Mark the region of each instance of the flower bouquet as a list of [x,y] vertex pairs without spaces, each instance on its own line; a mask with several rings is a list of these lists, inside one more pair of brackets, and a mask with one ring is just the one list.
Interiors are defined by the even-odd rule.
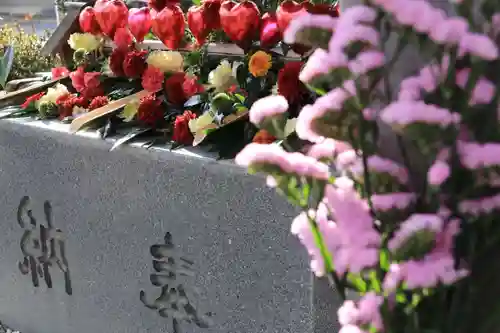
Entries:
[[[236,158],[237,163],[248,168],[249,172],[266,174],[268,184],[303,211],[292,223],[291,230],[303,243],[311,257],[311,269],[318,276],[327,278],[345,302],[337,312],[342,332],[488,332],[498,329],[500,323],[497,280],[500,272],[496,260],[500,246],[497,218],[500,210],[498,173],[500,162],[499,89],[500,1],[454,1],[454,8],[459,15],[452,17],[423,0],[366,0],[364,4],[346,9],[338,19],[312,14],[296,17],[285,32],[284,40],[289,43],[315,43],[318,47],[301,70],[299,79],[320,96],[314,102],[303,107],[296,124],[297,135],[310,144],[300,152],[289,152],[274,144],[249,144]],[[284,131],[288,101],[283,96],[270,96],[253,103],[249,120],[272,135],[280,136]],[[389,80],[389,74],[405,49],[413,46],[426,62],[419,72],[405,78],[395,91]],[[398,38],[396,48],[388,50],[386,42],[390,35]],[[349,291],[360,297],[356,300],[348,299]],[[395,139],[387,144],[387,137]]]
[[[252,1],[244,1],[237,4],[231,1],[205,1],[188,9],[186,16],[177,2],[151,0],[147,7],[130,9],[120,0],[97,0],[94,5],[83,8],[78,19],[81,32],[74,32],[67,41],[73,52],[73,62],[65,68],[53,68],[53,79],[68,77],[50,90],[29,96],[19,110],[12,112],[13,116],[37,115],[42,118],[56,118],[65,122],[71,122],[74,129],[91,126],[99,128],[104,137],[119,130],[129,130],[128,141],[140,135],[155,136],[155,143],[173,143],[173,147],[192,145],[206,145],[215,150],[223,157],[232,157],[249,142],[271,142],[284,139],[294,132],[294,123],[300,108],[315,96],[298,78],[302,62],[299,56],[293,59],[286,56],[289,48],[306,59],[312,48],[308,43],[284,43],[281,37],[293,18],[309,13],[320,13],[330,17],[338,16],[337,5],[298,3],[289,0],[281,3],[276,11],[263,13]],[[286,97],[290,105],[287,131],[278,137],[265,130],[259,130],[248,121],[248,111],[255,101],[274,92]],[[215,54],[209,50],[214,44],[210,44],[222,34],[242,50],[240,55]],[[126,104],[109,103],[144,91],[149,93],[132,100],[128,99]],[[155,36],[163,45],[146,40],[150,34]],[[277,52],[276,45],[281,45],[281,51]]]

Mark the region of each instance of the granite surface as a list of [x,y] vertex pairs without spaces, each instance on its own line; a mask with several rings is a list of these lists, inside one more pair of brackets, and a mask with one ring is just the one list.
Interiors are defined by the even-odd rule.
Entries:
[[[228,163],[128,147],[110,153],[108,142],[0,121],[0,187],[2,191],[1,208],[3,212],[2,230],[0,234],[0,321],[24,333],[85,333],[95,331],[107,333],[166,332],[268,333],[293,332],[332,332],[334,327],[330,324],[323,330],[315,330],[315,316],[331,319],[338,304],[318,308],[313,300],[313,290],[306,252],[288,230],[296,211],[273,192],[265,188],[261,178],[246,175],[244,170]],[[163,288],[164,299],[154,303]],[[31,226],[29,210],[37,225]],[[153,254],[159,258],[153,270]],[[48,223],[44,210],[52,217]]]

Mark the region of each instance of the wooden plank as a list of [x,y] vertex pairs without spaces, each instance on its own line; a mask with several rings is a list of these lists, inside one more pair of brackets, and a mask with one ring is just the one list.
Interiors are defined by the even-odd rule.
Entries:
[[134,100],[138,100],[152,93],[143,89],[142,91],[120,99],[114,101],[100,108],[91,111],[73,120],[70,126],[70,132],[74,133],[78,131],[91,122],[95,120],[104,116],[109,115],[121,109]]
[[21,104],[24,103],[25,99],[30,96],[37,93],[44,91],[50,87],[61,81],[68,79],[68,77],[64,77],[56,80],[52,80],[37,86],[29,87],[18,90],[14,92],[8,93],[0,97],[0,107],[5,107],[9,105]]

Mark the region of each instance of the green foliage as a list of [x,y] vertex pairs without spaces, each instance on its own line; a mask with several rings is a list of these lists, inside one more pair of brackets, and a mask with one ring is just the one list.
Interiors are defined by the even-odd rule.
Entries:
[[49,57],[42,57],[40,53],[43,46],[48,36],[42,37],[35,34],[31,34],[27,33],[18,26],[13,27],[8,25],[0,27],[0,56],[3,57],[6,51],[6,46],[11,44],[14,48],[14,57],[11,70],[7,80],[31,77],[35,72],[48,71],[52,68],[58,66],[56,59]]
[[10,72],[11,71],[14,58],[14,49],[12,45],[6,45],[3,49],[3,56],[0,60],[0,84],[4,89]]

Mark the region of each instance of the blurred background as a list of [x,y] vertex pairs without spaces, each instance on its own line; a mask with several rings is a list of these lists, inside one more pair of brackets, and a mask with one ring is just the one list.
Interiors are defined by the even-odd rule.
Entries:
[[51,30],[55,28],[57,24],[55,11],[54,0],[0,0],[0,25],[19,23],[26,32],[31,32],[34,28],[38,34],[43,34],[46,29]]

